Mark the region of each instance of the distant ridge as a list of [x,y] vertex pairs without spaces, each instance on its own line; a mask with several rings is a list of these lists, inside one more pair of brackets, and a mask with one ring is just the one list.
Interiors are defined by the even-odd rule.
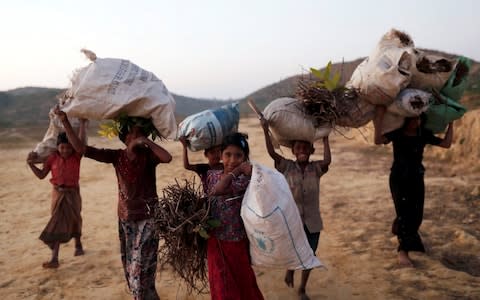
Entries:
[[[64,89],[37,87],[24,87],[6,91],[0,93],[0,128],[8,128],[38,126],[45,126],[48,122],[48,111],[56,102],[55,96],[62,92]],[[240,106],[241,114],[252,114],[252,112],[246,103],[246,99],[253,99],[261,110],[273,100],[282,97],[294,97],[298,81],[302,77],[308,74],[298,74],[267,86],[255,91],[243,98],[236,100],[202,99],[173,94],[176,101],[176,116],[180,120],[189,115],[208,109],[216,107],[233,102],[240,102]],[[467,89],[461,103],[471,109],[480,107],[480,63],[474,61],[469,76]],[[341,72],[343,83],[350,78],[354,70],[365,58],[359,58],[352,61],[336,63],[332,64],[332,69],[336,72]],[[430,53],[450,57],[454,57],[459,56],[435,50],[421,49]],[[322,65],[312,67],[321,69]]]
[[[65,90],[64,89],[35,87],[18,88],[4,92],[0,92],[0,128],[30,127],[35,126],[45,126],[49,123],[48,113],[50,109],[57,103],[56,96]],[[178,119],[182,119],[187,116],[204,110],[220,106],[232,102],[232,100],[226,101],[215,99],[204,99],[194,98],[173,94],[176,101],[176,114]]]

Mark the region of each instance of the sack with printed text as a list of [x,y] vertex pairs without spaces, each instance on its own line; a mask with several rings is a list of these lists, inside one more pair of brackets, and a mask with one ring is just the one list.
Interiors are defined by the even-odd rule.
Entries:
[[97,58],[93,52],[86,50],[82,50],[92,61],[89,65],[76,71],[71,81],[71,86],[60,99],[62,103],[61,109],[70,116],[74,117],[99,120],[106,119],[114,119],[123,114],[132,117],[141,117],[150,119],[160,135],[165,138],[174,138],[176,134],[175,105],[174,99],[161,80],[151,72],[141,68],[128,60],[111,58]]

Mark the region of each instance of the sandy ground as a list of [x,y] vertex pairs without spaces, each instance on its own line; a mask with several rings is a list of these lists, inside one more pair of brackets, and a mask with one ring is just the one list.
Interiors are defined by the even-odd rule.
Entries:
[[[427,247],[427,254],[412,254],[417,268],[399,268],[396,263],[396,239],[389,233],[394,211],[388,187],[388,176],[391,159],[391,146],[373,146],[371,140],[371,129],[363,129],[363,136],[356,130],[345,133],[346,137],[334,133],[331,138],[333,161],[329,171],[321,180],[321,209],[325,227],[321,235],[317,256],[327,265],[328,269],[314,269],[307,290],[312,299],[480,299],[480,207],[479,128],[480,112],[475,111],[466,115],[452,149],[439,152],[427,147],[425,163],[427,167],[425,217],[420,231]],[[49,258],[50,250],[37,238],[49,218],[50,196],[50,184],[48,180],[38,180],[25,164],[25,157],[38,141],[26,139],[17,145],[0,145],[0,294],[2,299],[130,299],[120,261],[116,214],[117,196],[116,178],[112,166],[86,159],[82,160],[81,177],[81,192],[83,199],[83,241],[86,253],[83,257],[74,257],[73,241],[60,247],[60,268],[53,270],[42,269],[41,264]],[[296,299],[296,292],[283,283],[284,270],[255,268],[259,285],[266,299]],[[173,162],[157,167],[157,183],[158,191],[178,178],[191,178],[194,174],[182,169],[181,148],[179,142],[164,142],[164,147],[174,155]],[[162,299],[209,299],[209,295],[187,295],[181,282],[166,268],[157,272],[157,289]],[[241,120],[240,130],[250,134],[251,159],[273,167],[272,162],[267,153],[258,120],[252,118]],[[92,137],[89,142],[95,146],[122,147],[119,142]],[[191,162],[200,162],[204,160],[201,153],[191,153]],[[313,159],[320,159],[323,150],[319,144]],[[292,157],[288,149],[283,149],[283,156]],[[295,285],[299,284],[300,273],[296,272]],[[11,131],[4,134],[17,134]],[[466,138],[459,139],[462,133]]]

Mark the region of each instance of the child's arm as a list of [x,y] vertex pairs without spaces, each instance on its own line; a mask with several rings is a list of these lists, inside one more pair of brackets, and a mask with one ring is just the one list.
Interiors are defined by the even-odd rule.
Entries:
[[85,153],[86,147],[85,143],[76,135],[71,125],[65,112],[61,111],[58,105],[55,108],[54,112],[59,118],[61,120],[66,132],[69,141],[73,147],[75,151],[82,155]]
[[187,142],[186,137],[183,136],[179,138],[179,140],[181,143],[183,147],[183,164],[185,169],[192,171],[197,171],[197,169],[196,165],[193,165],[189,163],[187,147]]
[[328,136],[324,136],[323,139],[324,157],[322,163],[322,168],[328,167],[330,165],[331,161],[331,153]]
[[46,164],[44,162],[42,170],[35,165],[36,160],[35,159],[36,153],[34,152],[30,152],[28,155],[27,159],[27,163],[31,169],[34,174],[40,179],[44,179],[50,171],[50,167]]
[[453,140],[453,122],[451,122],[448,124],[448,128],[446,132],[444,137],[438,146],[444,148],[450,148],[451,145]]
[[231,172],[222,176],[221,180],[218,182],[210,193],[210,196],[222,195],[227,193],[230,192],[230,187],[232,183],[233,180],[242,174],[244,174],[247,176],[251,176],[252,172],[252,165],[248,162],[243,162]]
[[259,118],[264,132],[265,140],[268,153],[274,161],[276,165],[277,164],[283,159],[283,157],[277,153],[274,149],[269,133],[269,128],[268,121],[262,116]]
[[146,137],[142,136],[137,138],[131,142],[128,146],[130,152],[131,151],[132,153],[134,147],[141,146],[146,146],[151,149],[155,156],[157,156],[161,163],[169,163],[172,159],[172,157],[169,152]]
[[384,144],[388,144],[390,141],[382,134],[383,124],[384,115],[386,110],[386,107],[382,105],[377,105],[375,108],[375,115],[373,120],[374,128],[374,141],[376,145]]
[[83,144],[86,144],[87,136],[87,135],[88,119],[81,118],[79,119],[80,123],[79,131],[78,135]]

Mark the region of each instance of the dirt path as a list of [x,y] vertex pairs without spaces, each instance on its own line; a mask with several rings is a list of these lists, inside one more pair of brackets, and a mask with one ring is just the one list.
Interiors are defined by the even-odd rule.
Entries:
[[[395,259],[397,242],[390,232],[394,211],[388,187],[388,177],[391,155],[389,147],[375,147],[360,138],[349,140],[341,136],[332,136],[333,162],[329,171],[321,180],[321,208],[325,229],[321,235],[318,256],[327,266],[328,270],[317,269],[312,272],[307,290],[312,299],[480,299],[480,194],[479,190],[480,172],[454,172],[443,163],[427,158],[425,220],[420,231],[428,247],[427,255],[413,255],[417,267],[413,269],[398,268]],[[130,299],[123,276],[118,247],[116,205],[116,181],[113,169],[109,166],[86,159],[82,161],[81,180],[83,207],[85,257],[73,257],[73,242],[60,248],[60,268],[56,270],[43,270],[40,264],[49,257],[49,250],[37,239],[48,219],[50,187],[49,181],[36,179],[23,161],[34,144],[32,140],[32,146],[0,148],[0,289],[3,299]],[[286,287],[283,281],[284,271],[256,268],[259,285],[266,299],[296,299],[295,290]],[[158,191],[176,178],[189,178],[193,174],[184,170],[181,163],[180,143],[168,142],[164,146],[175,156],[173,162],[157,169]],[[157,277],[157,288],[162,299],[209,299],[209,295],[199,296],[187,296],[183,287],[168,269],[159,270]],[[272,162],[266,153],[262,134],[257,119],[243,119],[239,130],[249,132],[252,159],[272,167]],[[121,147],[119,143],[92,138],[90,142],[98,146]],[[191,155],[191,162],[204,161],[200,152]],[[313,159],[319,159],[322,150],[319,146]],[[294,282],[298,285],[300,275],[298,271]],[[284,156],[291,155],[284,149]]]

